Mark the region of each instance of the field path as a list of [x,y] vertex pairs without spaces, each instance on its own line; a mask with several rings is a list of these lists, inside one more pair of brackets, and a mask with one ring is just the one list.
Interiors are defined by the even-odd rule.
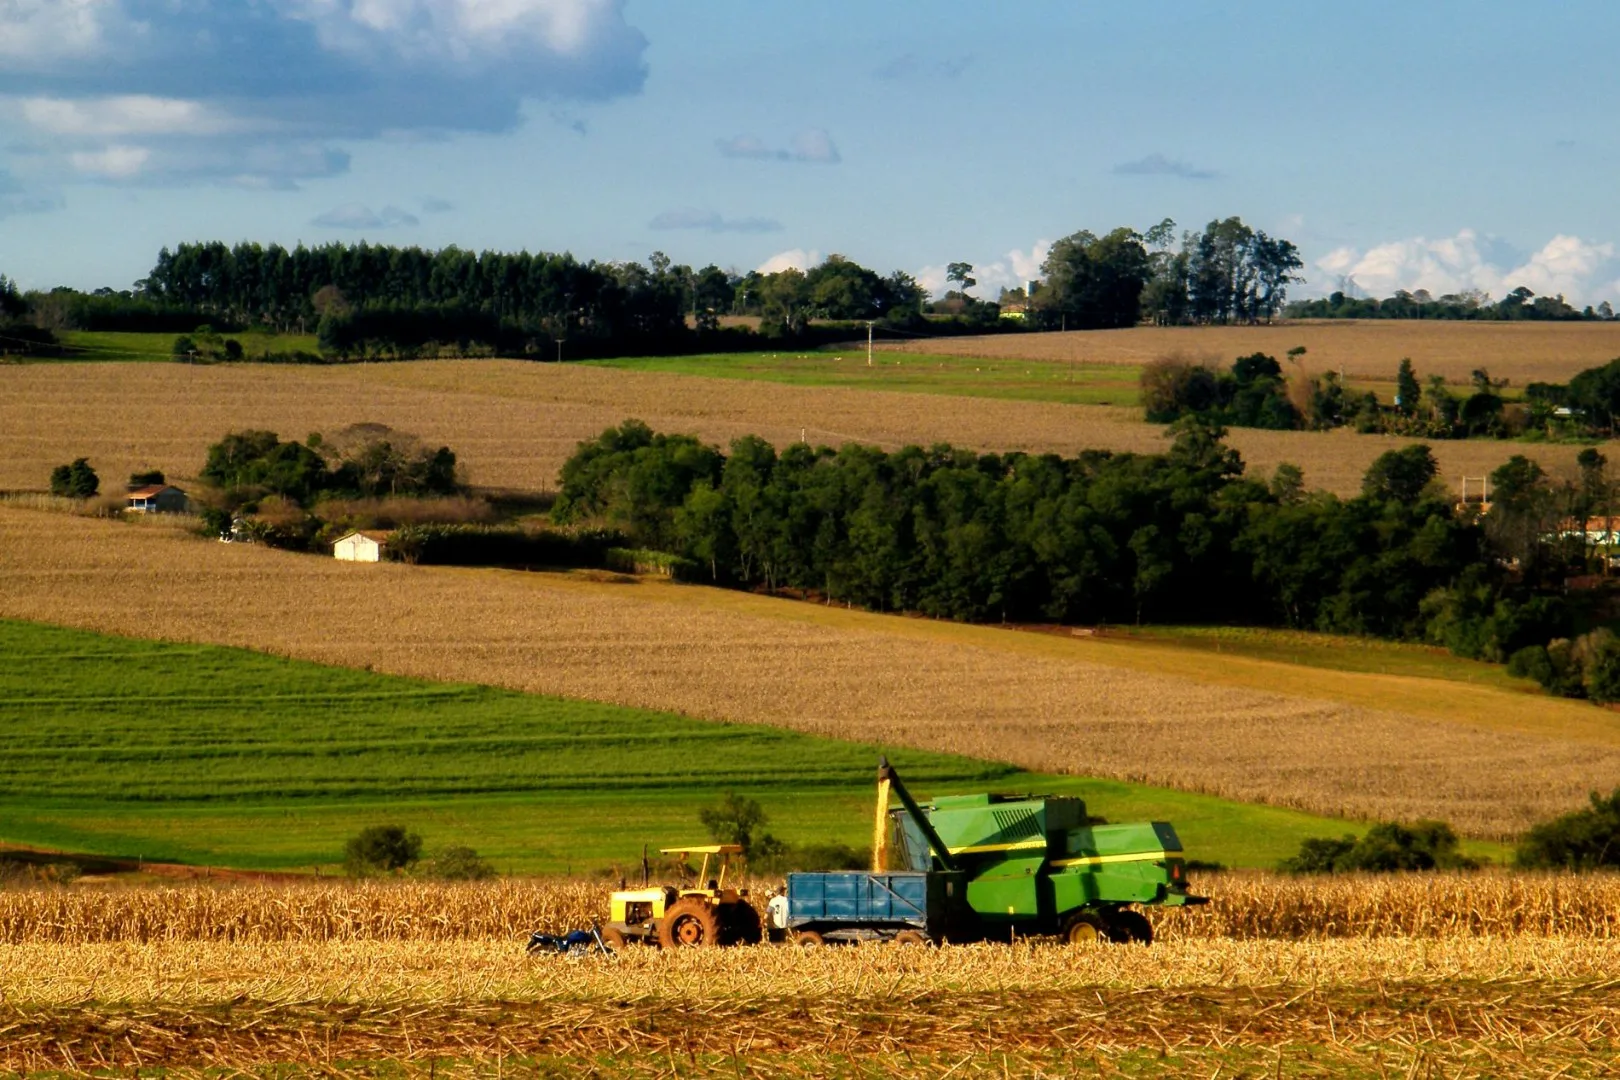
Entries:
[[1228,657],[1158,655],[1139,647],[865,614],[708,589],[508,571],[356,564],[203,540],[164,522],[124,523],[0,508],[0,614],[126,635],[247,647],[305,659],[433,679],[474,682],[1005,760],[1029,769],[1112,777],[1335,815],[1446,819],[1474,835],[1499,838],[1576,804],[1620,775],[1620,740],[1603,713],[1586,706],[1482,687],[1313,670]]
[[[723,445],[744,434],[759,434],[782,447],[799,440],[835,445],[856,441],[889,448],[947,442],[979,450],[1075,453],[1090,448],[1156,453],[1168,447],[1160,427],[1142,423],[1139,410],[884,391],[879,367],[870,389],[798,386],[553,364],[476,360],[344,365],[336,367],[244,366],[192,367],[175,363],[0,365],[0,489],[44,490],[52,467],[86,455],[108,486],[131,471],[158,468],[183,485],[200,470],[208,447],[230,431],[260,427],[292,440],[362,422],[381,422],[455,449],[468,479],[476,485],[542,490],[555,486],[558,469],[580,441],[634,416],[663,431],[690,433]],[[1284,460],[1303,467],[1308,484],[1346,494],[1357,492],[1367,467],[1379,454],[1413,442],[1386,436],[1234,429],[1228,437],[1255,473],[1267,475]],[[1556,473],[1573,473],[1576,447],[1473,441],[1432,443],[1444,479],[1455,487],[1463,477],[1482,477],[1515,453],[1526,453]]]

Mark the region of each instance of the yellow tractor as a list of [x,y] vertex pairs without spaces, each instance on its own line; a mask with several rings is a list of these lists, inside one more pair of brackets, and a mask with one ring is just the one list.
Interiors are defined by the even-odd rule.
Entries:
[[[685,864],[689,856],[702,855],[695,888],[664,886],[617,890],[610,895],[610,921],[601,928],[601,936],[610,948],[620,948],[628,942],[656,943],[665,948],[715,946],[758,943],[763,936],[759,916],[748,900],[748,889],[726,886],[732,856],[742,854],[741,846],[733,844],[661,849],[661,853]],[[709,877],[712,866],[717,876]]]

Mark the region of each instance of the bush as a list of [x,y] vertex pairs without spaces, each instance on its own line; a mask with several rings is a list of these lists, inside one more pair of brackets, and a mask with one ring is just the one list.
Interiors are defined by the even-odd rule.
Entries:
[[609,549],[623,545],[624,537],[617,531],[594,529],[527,529],[511,526],[442,524],[404,525],[395,532],[387,549],[390,559],[422,565],[602,567]]
[[1607,798],[1591,793],[1589,807],[1534,826],[1526,835],[1517,849],[1515,860],[1520,867],[1531,869],[1565,869],[1579,871],[1620,867],[1620,787]]
[[420,860],[422,849],[422,837],[397,825],[369,826],[347,842],[345,849],[345,869],[353,876],[363,876],[379,872],[392,872],[409,868]]
[[53,470],[50,477],[50,490],[53,495],[75,498],[85,499],[95,496],[99,490],[99,477],[89,465],[87,459],[81,457],[66,465],[60,465]]
[[462,845],[457,845],[443,849],[422,865],[420,871],[423,876],[444,880],[461,881],[492,879],[496,874],[495,869],[472,848]]
[[160,470],[148,470],[131,473],[127,484],[129,491],[152,485],[166,485],[166,475]]
[[1477,861],[1460,854],[1458,837],[1448,824],[1425,819],[1409,826],[1396,823],[1375,824],[1359,840],[1350,834],[1340,838],[1310,838],[1303,841],[1299,852],[1278,866],[1287,873],[1317,873],[1423,871],[1451,869],[1478,869]]

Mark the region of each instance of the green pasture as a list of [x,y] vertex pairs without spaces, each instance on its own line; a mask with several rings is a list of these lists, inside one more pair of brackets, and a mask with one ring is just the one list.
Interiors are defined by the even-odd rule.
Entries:
[[[670,714],[465,685],[439,684],[293,661],[243,650],[118,638],[30,623],[0,620],[0,842],[82,853],[258,869],[307,869],[339,862],[344,841],[367,824],[398,823],[422,833],[429,848],[470,844],[504,872],[588,871],[635,864],[643,848],[705,841],[696,813],[728,790],[757,799],[770,815],[768,830],[788,841],[868,844],[877,746],[817,738],[764,727],[716,723]],[[1076,794],[1110,820],[1167,819],[1176,823],[1191,857],[1238,866],[1269,866],[1307,837],[1357,831],[1353,824],[1284,810],[1111,781],[1029,774],[993,762],[886,748],[920,796],[988,789]]]
[[761,352],[689,356],[624,358],[584,361],[590,365],[620,370],[643,371],[811,386],[825,386],[1078,404],[1136,406],[1139,401],[1139,366],[1008,359],[996,360],[878,351],[869,367],[863,346],[840,350]]
[[[62,345],[69,349],[67,359],[100,362],[175,362],[172,352],[176,334],[112,332],[64,331],[57,335]],[[315,335],[281,335],[254,330],[245,332],[221,335],[240,341],[248,359],[270,352],[298,352],[319,353]]]

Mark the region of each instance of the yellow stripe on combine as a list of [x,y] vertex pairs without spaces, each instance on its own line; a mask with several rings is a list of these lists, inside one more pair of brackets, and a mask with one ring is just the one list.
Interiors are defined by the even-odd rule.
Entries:
[[1096,865],[1142,861],[1156,861],[1168,858],[1180,858],[1182,851],[1158,851],[1130,854],[1083,856],[1051,861],[1052,867],[1064,867],[1076,865]]
[[951,854],[975,853],[1043,848],[1047,847],[1047,841],[1044,837],[1013,843],[983,845],[947,848]]

